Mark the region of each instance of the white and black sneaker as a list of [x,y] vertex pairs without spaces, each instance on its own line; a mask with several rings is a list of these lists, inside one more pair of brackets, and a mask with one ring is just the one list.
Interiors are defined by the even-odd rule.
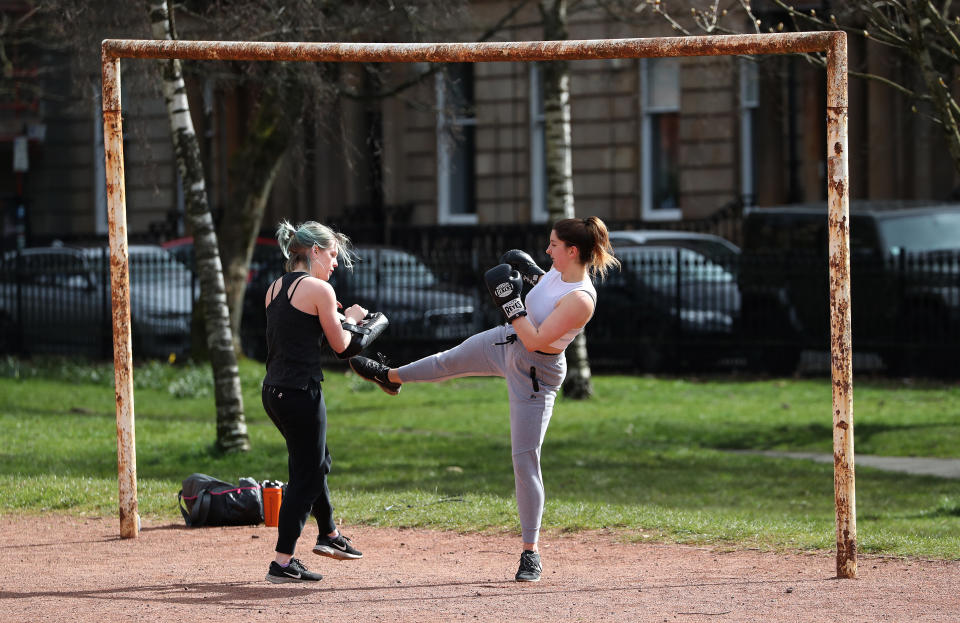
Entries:
[[529,550],[524,550],[521,555],[519,567],[515,579],[518,582],[538,582],[541,576],[542,570],[540,555],[536,552]]
[[316,554],[340,560],[349,560],[362,558],[363,554],[351,546],[351,539],[341,534],[334,538],[320,534],[312,551]]
[[349,363],[354,372],[364,379],[375,383],[385,392],[391,395],[397,395],[401,389],[402,384],[389,381],[388,375],[389,367],[383,363],[363,356],[355,356],[350,359]]
[[317,582],[322,579],[322,575],[317,573],[310,572],[298,558],[292,558],[288,566],[284,567],[279,564],[275,561],[271,562],[268,572],[265,579],[274,583],[288,583]]

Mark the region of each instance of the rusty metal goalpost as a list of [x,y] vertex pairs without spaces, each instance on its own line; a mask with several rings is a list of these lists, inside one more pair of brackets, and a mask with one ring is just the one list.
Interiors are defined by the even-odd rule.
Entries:
[[803,32],[793,33],[587,40],[462,43],[339,43],[148,40],[104,40],[102,44],[102,99],[111,267],[118,461],[119,511],[121,538],[136,538],[140,532],[136,490],[136,466],[129,296],[129,269],[122,140],[120,58],[159,59],[333,62],[501,62],[807,53],[825,53],[827,73],[827,128],[829,267],[835,508],[836,512],[836,571],[839,578],[854,578],[857,574],[856,520],[854,474],[851,317],[850,306],[847,42],[844,32]]

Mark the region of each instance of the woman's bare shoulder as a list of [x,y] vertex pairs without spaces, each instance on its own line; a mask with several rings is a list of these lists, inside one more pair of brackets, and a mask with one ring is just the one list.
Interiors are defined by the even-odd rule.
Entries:
[[303,278],[301,286],[302,287],[306,288],[306,291],[316,295],[327,296],[334,297],[334,289],[327,281],[313,277],[308,275]]
[[592,310],[595,304],[594,298],[585,290],[574,290],[563,296],[558,303],[559,306],[561,304],[573,307],[581,307],[587,309]]

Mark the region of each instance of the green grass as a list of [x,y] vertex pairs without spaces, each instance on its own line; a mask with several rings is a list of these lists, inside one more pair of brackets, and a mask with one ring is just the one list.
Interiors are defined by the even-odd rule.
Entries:
[[[548,497],[543,524],[546,530],[622,529],[624,537],[762,548],[831,549],[834,545],[833,465],[731,453],[731,448],[832,452],[830,381],[823,379],[777,380],[722,377],[702,379],[601,376],[594,379],[597,397],[585,402],[559,399],[543,450],[543,470]],[[348,523],[446,529],[519,531],[514,504],[506,390],[500,379],[465,379],[439,384],[408,385],[396,399],[340,370],[329,370],[325,387],[333,465],[330,481],[338,518]],[[115,516],[117,503],[115,408],[111,368],[82,366],[60,361],[21,362],[0,359],[0,513],[61,511]],[[139,509],[144,516],[180,521],[175,502],[181,479],[196,471],[235,481],[242,476],[286,480],[286,454],[282,439],[262,411],[259,396],[260,364],[243,361],[241,371],[252,451],[227,456],[214,452],[215,418],[208,367],[151,364],[134,372]],[[953,559],[960,557],[960,482],[859,468],[857,472],[858,543],[860,551]],[[855,432],[857,453],[960,458],[960,388],[946,384],[859,380],[855,384]]]

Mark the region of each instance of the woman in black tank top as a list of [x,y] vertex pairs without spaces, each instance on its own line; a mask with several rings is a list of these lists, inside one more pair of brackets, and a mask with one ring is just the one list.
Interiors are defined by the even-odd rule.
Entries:
[[352,252],[349,239],[319,223],[308,221],[295,228],[284,220],[278,227],[277,238],[285,257],[287,273],[270,285],[265,300],[267,327],[267,358],[262,400],[266,412],[285,439],[289,457],[288,482],[279,513],[276,554],[265,579],[274,583],[319,581],[323,576],[309,571],[301,561],[293,557],[295,546],[309,515],[314,515],[320,532],[313,553],[342,560],[359,558],[363,555],[352,546],[350,539],[340,534],[334,521],[327,480],[332,461],[326,442],[326,411],[321,386],[322,376],[320,350],[323,337],[336,352],[342,352],[350,343],[351,334],[342,328],[341,321],[359,323],[368,312],[358,305],[352,305],[339,315],[335,292],[327,281],[341,261],[347,268],[352,265]]

